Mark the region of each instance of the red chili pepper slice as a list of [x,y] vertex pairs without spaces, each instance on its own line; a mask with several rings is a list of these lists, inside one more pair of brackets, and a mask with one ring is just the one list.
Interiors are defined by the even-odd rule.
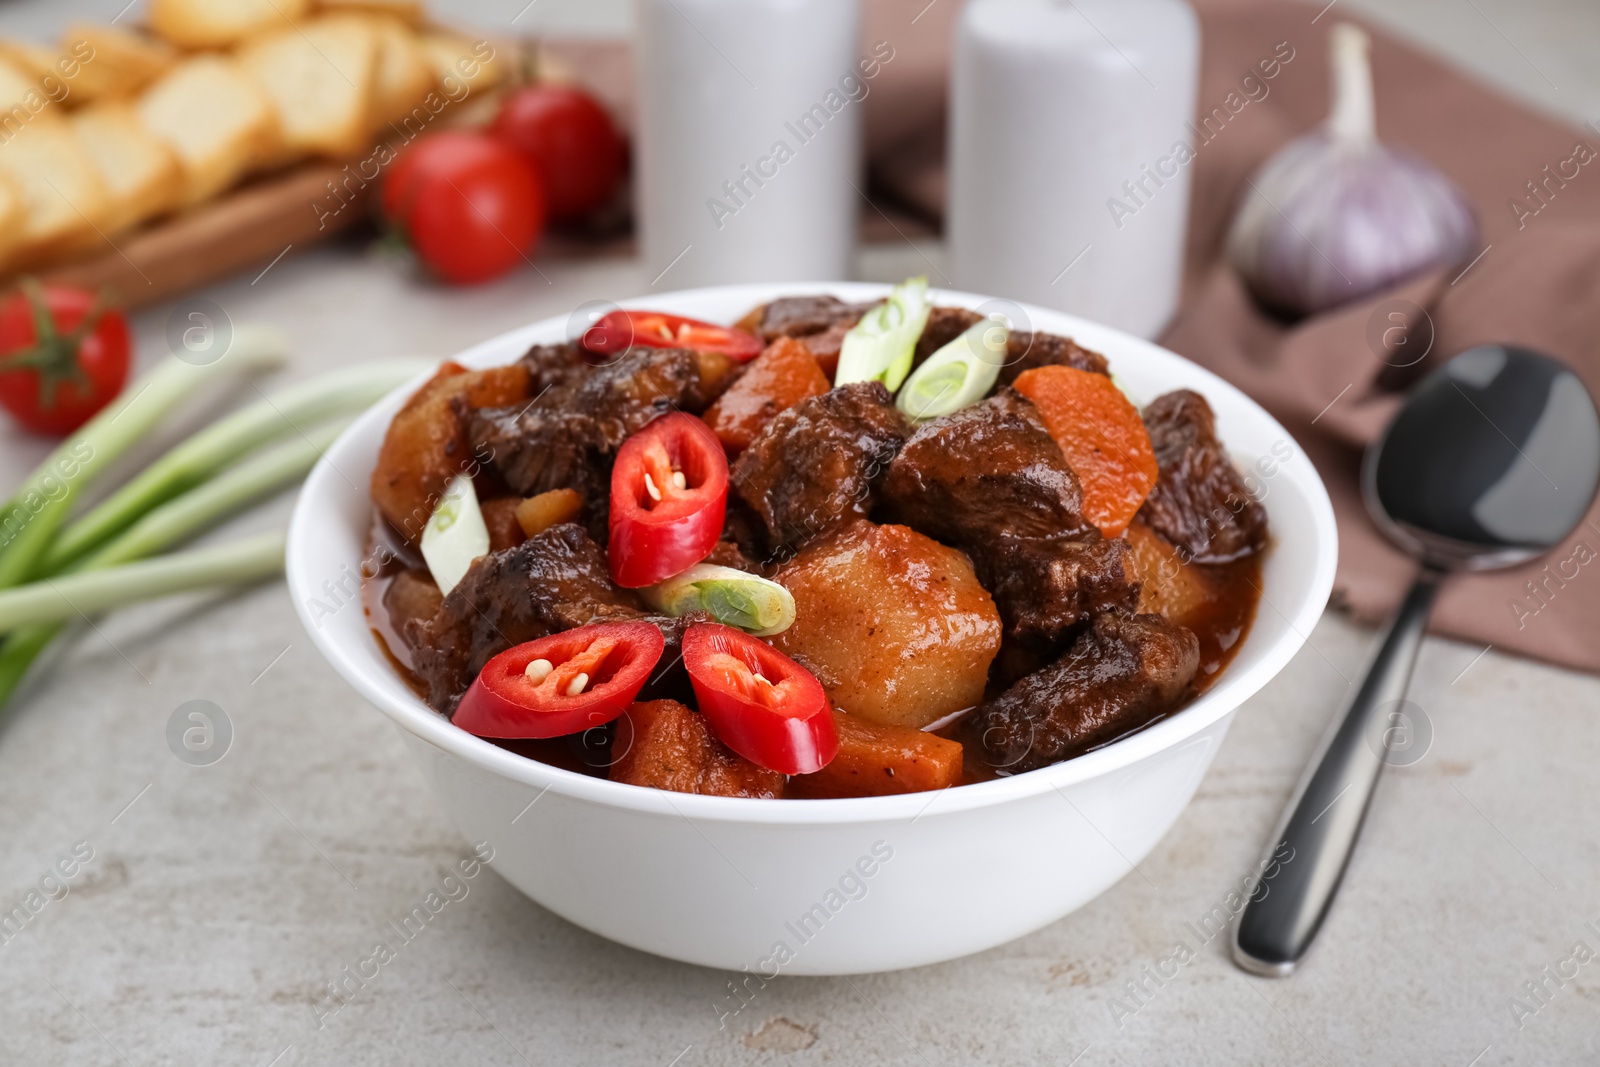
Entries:
[[476,736],[496,738],[547,738],[574,734],[612,721],[625,711],[644,686],[664,649],[664,637],[656,626],[641,620],[591,624],[516,646],[489,659],[463,697],[451,721]]
[[710,623],[690,626],[683,639],[683,656],[700,709],[723,744],[756,764],[788,775],[812,773],[826,766],[838,752],[839,740],[825,692],[816,678],[790,658],[759,639],[731,627]]
[[582,335],[581,344],[588,351],[603,355],[617,355],[633,346],[681,348],[722,353],[739,362],[747,361],[760,354],[764,346],[759,338],[744,331],[685,317],[658,312],[617,310],[604,315]]
[[677,574],[704,559],[714,549],[723,529],[729,480],[727,460],[720,442],[700,418],[677,411],[654,420],[625,441],[619,451],[612,473],[608,553],[613,580],[624,588],[642,588]]

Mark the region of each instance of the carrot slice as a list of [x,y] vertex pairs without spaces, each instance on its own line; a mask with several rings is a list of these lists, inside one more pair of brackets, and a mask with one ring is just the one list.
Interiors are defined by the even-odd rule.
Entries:
[[1028,370],[1019,375],[1012,386],[1037,406],[1047,429],[1062,450],[1082,487],[1084,516],[1109,537],[1120,537],[1157,481],[1158,469],[1150,438],[1137,409],[1109,377],[1055,364]]
[[834,710],[832,714],[840,745],[837,755],[821,771],[790,777],[786,796],[815,799],[891,795],[940,789],[960,784],[963,766],[962,744],[910,727],[875,723]]
[[705,420],[730,453],[742,452],[776,415],[809,397],[827,392],[831,386],[806,344],[792,338],[782,337],[772,343],[749,365],[744,374],[729,387],[705,415]]

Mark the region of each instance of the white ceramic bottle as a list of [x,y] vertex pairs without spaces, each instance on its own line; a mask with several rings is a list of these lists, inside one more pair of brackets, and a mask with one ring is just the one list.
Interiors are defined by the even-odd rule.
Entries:
[[1177,307],[1195,137],[1187,127],[1194,113],[1198,71],[1198,25],[1192,9],[1179,0],[972,0],[961,16],[956,37],[950,121],[948,231],[951,276],[958,287],[1058,308],[1150,338],[1160,332]]
[[859,13],[857,0],[638,0],[636,5],[637,159],[640,245],[647,269],[657,287],[680,288],[723,283],[847,278],[851,275],[860,184],[861,102],[883,60],[858,51]]

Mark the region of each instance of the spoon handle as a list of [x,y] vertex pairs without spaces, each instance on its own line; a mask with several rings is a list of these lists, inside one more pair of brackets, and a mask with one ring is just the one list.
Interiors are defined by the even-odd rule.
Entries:
[[1235,927],[1231,953],[1239,967],[1261,976],[1280,977],[1290,974],[1314,939],[1337,892],[1386,757],[1390,728],[1400,721],[1398,717],[1436,593],[1445,572],[1425,565],[1382,635],[1360,686],[1330,725],[1281,820],[1260,867],[1261,875]]

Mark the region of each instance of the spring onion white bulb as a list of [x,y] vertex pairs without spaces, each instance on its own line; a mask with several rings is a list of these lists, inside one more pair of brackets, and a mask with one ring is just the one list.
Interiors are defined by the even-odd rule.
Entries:
[[1000,316],[982,319],[935,352],[916,369],[901,389],[896,399],[897,407],[912,420],[923,421],[944,416],[983,399],[994,384],[1007,357],[1008,329]]
[[1360,299],[1424,270],[1461,261],[1477,251],[1478,233],[1472,210],[1460,190],[1428,163],[1411,154],[1385,148],[1376,138],[1368,35],[1351,24],[1338,24],[1332,31],[1334,107],[1325,127],[1289,143],[1262,166],[1252,178],[1228,238],[1228,255],[1257,299],[1274,311],[1306,315]]
[[453,480],[428,521],[421,538],[420,549],[430,571],[441,591],[448,594],[466,573],[475,559],[489,552],[490,541],[471,477],[462,473]]
[[744,630],[756,636],[771,636],[787,630],[793,623],[796,609],[792,594],[780,584],[733,568],[702,563],[656,585],[639,590],[646,603],[658,610],[677,617],[695,610],[707,611],[720,623]]
[[842,341],[834,386],[863,381],[881,381],[891,393],[899,388],[911,369],[915,346],[927,321],[930,309],[927,277],[918,276],[896,286],[884,303],[869,310],[846,334]]

